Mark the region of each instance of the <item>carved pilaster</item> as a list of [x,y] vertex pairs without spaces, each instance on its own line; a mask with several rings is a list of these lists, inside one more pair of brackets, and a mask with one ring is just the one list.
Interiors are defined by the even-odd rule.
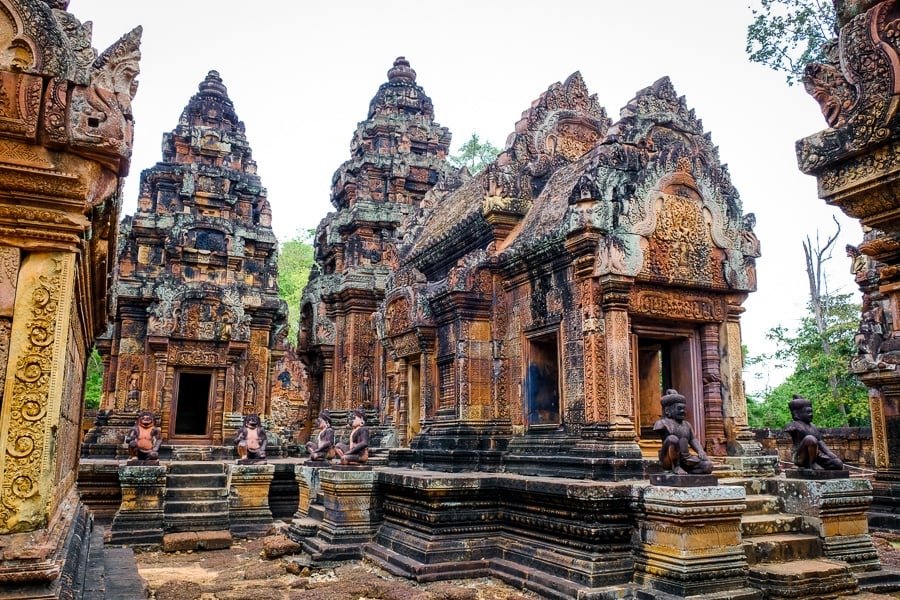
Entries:
[[408,404],[409,400],[408,387],[408,368],[406,358],[401,358],[397,360],[398,374],[398,400],[397,413],[395,416],[395,429],[397,441],[400,447],[406,447],[409,443],[407,432],[408,424]]
[[584,349],[585,423],[596,423],[605,420],[609,414],[609,402],[605,367],[607,363],[606,329],[599,288],[595,279],[586,279],[580,282],[579,289],[581,296],[582,318],[582,333]]
[[719,327],[715,324],[706,324],[701,327],[700,335],[704,414],[706,438],[705,442],[707,453],[714,455],[726,455],[726,443],[723,414],[722,387],[721,381],[719,353]]
[[33,253],[24,258],[20,272],[10,339],[8,375],[5,384],[0,422],[0,436],[4,449],[0,456],[0,472],[2,476],[0,498],[0,534],[39,529],[50,520],[58,501],[53,495],[55,468],[55,428],[58,424],[63,390],[69,317],[72,313],[75,255],[66,253]]
[[606,345],[606,367],[608,402],[607,414],[600,414],[600,421],[611,424],[611,432],[618,432],[633,438],[634,434],[634,392],[631,326],[628,310],[630,293],[634,283],[631,278],[608,275],[601,278],[602,303]]

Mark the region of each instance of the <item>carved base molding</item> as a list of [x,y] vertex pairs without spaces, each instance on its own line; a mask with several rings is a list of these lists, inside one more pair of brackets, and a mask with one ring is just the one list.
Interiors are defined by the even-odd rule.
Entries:
[[49,528],[25,533],[4,536],[3,545],[0,549],[0,588],[3,600],[38,600],[75,599],[77,585],[83,578],[86,567],[93,521],[92,517],[73,489],[69,496],[61,504],[61,508]]

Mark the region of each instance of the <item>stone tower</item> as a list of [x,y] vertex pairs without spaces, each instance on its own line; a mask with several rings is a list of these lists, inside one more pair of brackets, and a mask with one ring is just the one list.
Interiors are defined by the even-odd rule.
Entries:
[[432,101],[416,82],[416,73],[405,58],[399,57],[388,72],[388,81],[382,84],[370,104],[367,120],[360,122],[350,144],[351,157],[334,173],[331,201],[337,211],[329,214],[319,225],[316,235],[316,262],[301,305],[299,352],[310,370],[310,403],[312,416],[321,408],[340,409],[363,406],[376,410],[383,418],[392,411],[390,400],[396,369],[377,339],[372,320],[388,280],[398,263],[397,242],[402,233],[401,224],[411,215],[422,209],[425,193],[454,172],[446,159],[451,138],[449,131],[435,122]]
[[97,343],[105,364],[102,408],[112,411],[111,425],[131,424],[137,411],[147,408],[158,415],[165,445],[221,446],[239,425],[242,414],[268,415],[273,364],[283,353],[286,307],[277,292],[277,242],[271,227],[271,209],[258,175],[242,122],[238,118],[219,73],[211,70],[183,111],[174,130],[163,136],[163,160],[142,173],[137,212],[123,220],[119,241],[114,324],[109,334]]

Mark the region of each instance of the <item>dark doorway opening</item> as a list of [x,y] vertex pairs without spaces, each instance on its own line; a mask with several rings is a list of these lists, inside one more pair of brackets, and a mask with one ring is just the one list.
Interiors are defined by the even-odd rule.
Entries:
[[528,361],[525,385],[526,415],[528,425],[560,424],[559,353],[556,333],[551,333],[528,339]]
[[634,329],[635,383],[635,424],[641,446],[646,456],[655,456],[660,442],[658,432],[653,432],[653,426],[662,415],[660,399],[666,389],[675,388],[687,398],[687,420],[691,422],[697,435],[701,440],[705,428],[702,417],[702,384],[699,379],[699,343],[695,330],[688,328],[680,329],[673,325],[658,328],[636,325]]
[[179,436],[208,436],[208,425],[211,375],[207,373],[181,373],[179,377],[177,398],[175,410],[175,420],[174,435]]

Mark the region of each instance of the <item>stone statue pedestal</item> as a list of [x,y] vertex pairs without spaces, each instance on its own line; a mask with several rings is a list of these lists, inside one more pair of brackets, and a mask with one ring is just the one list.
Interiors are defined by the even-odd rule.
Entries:
[[160,544],[163,538],[167,467],[158,465],[152,466],[146,465],[132,466],[127,464],[119,467],[118,471],[122,497],[120,506],[113,519],[107,538],[108,543],[135,545],[153,545]]
[[676,474],[668,472],[650,474],[649,479],[651,484],[655,486],[688,487],[714,487],[718,485],[718,480],[717,476],[709,474]]
[[[822,541],[823,557],[847,562],[854,572],[881,570],[881,565],[868,530],[867,511],[872,501],[872,484],[866,479],[845,477],[830,479],[805,479],[789,478],[776,480],[777,495],[783,499],[785,512],[803,515],[807,526],[817,533]],[[818,475],[829,471],[812,471]]]
[[301,542],[304,550],[316,560],[341,560],[361,558],[362,545],[373,540],[381,519],[381,502],[375,492],[377,473],[369,467],[355,467],[345,466],[318,470],[324,510],[323,518],[315,537],[304,538]]
[[783,472],[787,479],[792,479],[815,480],[820,481],[838,479],[847,479],[851,476],[848,470],[832,470],[810,469],[800,468],[802,469],[788,469]]
[[761,600],[762,593],[747,586],[748,562],[742,545],[741,516],[746,507],[744,487],[735,486],[678,487],[664,486],[649,486],[643,489],[642,505],[644,516],[638,520],[638,538],[640,542],[635,555],[634,581],[641,586],[636,597],[642,600],[658,600],[688,597],[700,599],[726,598],[734,600]]
[[268,532],[273,526],[273,518],[269,505],[269,487],[274,477],[275,465],[249,463],[229,465],[230,475],[229,528],[232,535],[242,537],[253,534],[260,534]]

